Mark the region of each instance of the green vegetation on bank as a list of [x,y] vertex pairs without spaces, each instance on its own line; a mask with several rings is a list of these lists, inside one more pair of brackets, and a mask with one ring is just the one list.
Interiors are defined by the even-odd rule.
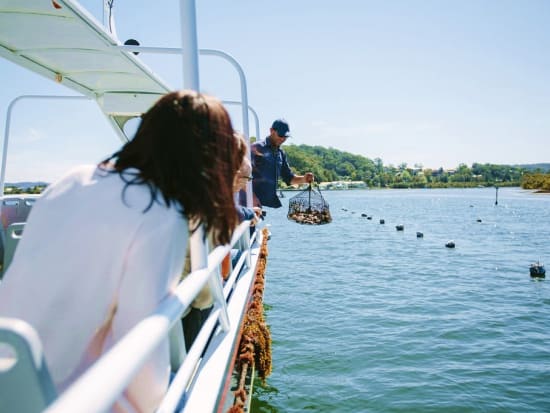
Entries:
[[[389,165],[384,165],[382,159],[378,158],[372,159],[331,148],[326,148],[319,146],[297,145],[288,144],[284,147],[291,165],[296,172],[300,174],[310,171],[314,173],[317,181],[323,182],[332,181],[364,181],[368,187],[413,188],[475,187],[480,186],[523,186],[524,176],[531,175],[528,165],[517,166],[474,163],[471,167],[461,163],[454,169],[437,169],[423,168],[419,163],[410,168],[405,162],[397,166]],[[544,171],[539,168],[546,166],[550,171],[550,164],[541,164],[535,175],[541,175]],[[550,181],[550,175],[544,175],[546,179]]]
[[536,189],[544,191],[550,191],[550,173],[542,174],[544,173],[524,173],[522,183],[522,188],[527,189]]
[[47,185],[45,184],[35,185],[31,187],[20,187],[16,185],[10,184],[6,184],[6,186],[4,192],[6,195],[27,194],[39,194],[45,189]]

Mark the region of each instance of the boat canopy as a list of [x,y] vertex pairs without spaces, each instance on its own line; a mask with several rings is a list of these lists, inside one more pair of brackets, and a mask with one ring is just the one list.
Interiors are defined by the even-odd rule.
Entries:
[[0,55],[17,64],[66,86],[92,99],[96,100],[102,111],[121,128],[127,119],[141,115],[162,95],[171,90],[161,79],[142,63],[130,52],[123,50],[119,41],[107,32],[99,22],[76,2],[69,0],[36,1],[32,0],[0,0]]

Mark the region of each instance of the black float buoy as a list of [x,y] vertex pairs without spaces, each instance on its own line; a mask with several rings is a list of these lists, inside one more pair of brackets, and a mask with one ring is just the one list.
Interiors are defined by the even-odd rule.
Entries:
[[455,248],[455,242],[453,241],[448,241],[445,245],[445,247],[450,248]]
[[416,232],[416,237],[419,238],[423,238],[424,234],[421,232]]
[[367,218],[368,220],[372,220],[372,216],[367,216]]
[[360,215],[363,217],[367,217],[367,214],[363,213]]
[[483,221],[479,218],[478,217],[477,222],[481,222],[480,223]]
[[385,224],[385,220],[384,219],[380,219],[379,223],[380,221],[380,224]]
[[545,278],[545,270],[544,265],[539,262],[537,262],[530,265],[530,276],[534,278]]
[[397,231],[403,231],[404,229],[404,225],[396,225],[396,227],[395,227]]

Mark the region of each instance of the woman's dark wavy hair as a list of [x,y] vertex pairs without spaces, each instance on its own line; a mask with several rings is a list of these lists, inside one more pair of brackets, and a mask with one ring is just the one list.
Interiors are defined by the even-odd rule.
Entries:
[[[238,222],[233,196],[233,181],[235,173],[241,165],[243,153],[235,136],[229,115],[219,100],[213,97],[188,90],[184,90],[170,93],[160,98],[150,110],[143,115],[141,123],[134,138],[102,163],[103,166],[110,162],[114,163],[114,173],[118,173],[126,183],[124,191],[131,185],[147,185],[152,196],[146,212],[161,195],[167,206],[178,201],[183,216],[189,219],[196,219],[205,226],[205,233],[211,233],[215,242],[222,244],[230,242],[232,232]],[[137,168],[137,173],[131,174],[127,168]]]

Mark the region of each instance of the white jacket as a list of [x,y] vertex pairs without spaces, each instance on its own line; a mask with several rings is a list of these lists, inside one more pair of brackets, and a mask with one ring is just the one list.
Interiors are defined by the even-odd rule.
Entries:
[[[53,379],[60,393],[98,357],[89,346],[98,330],[108,320],[110,308],[116,303],[117,307],[106,339],[100,352],[104,353],[139,321],[152,312],[176,284],[182,271],[188,238],[188,225],[174,204],[170,208],[155,202],[148,211],[144,212],[150,201],[150,191],[146,185],[130,185],[123,193],[124,183],[118,174],[107,173],[91,165],[77,168],[46,190],[33,207],[14,258],[0,287],[0,315],[24,319],[36,329],[42,341],[46,360]],[[159,347],[128,388],[124,395],[114,407],[115,411],[153,412],[169,384],[169,351],[167,340]]]

